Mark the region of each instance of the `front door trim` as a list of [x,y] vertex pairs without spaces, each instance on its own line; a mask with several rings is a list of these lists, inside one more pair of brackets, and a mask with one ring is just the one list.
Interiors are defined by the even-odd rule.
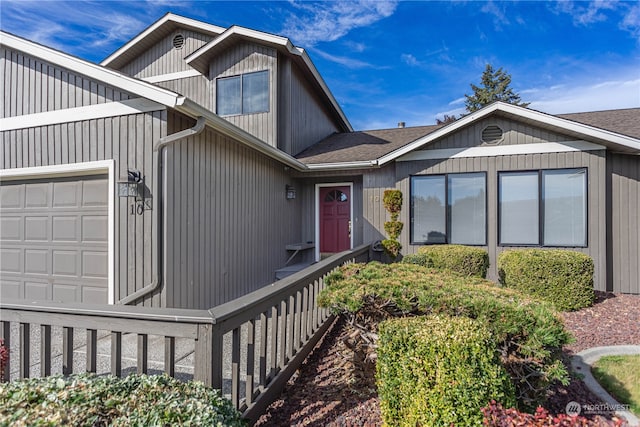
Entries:
[[328,187],[349,186],[350,198],[349,202],[350,208],[350,216],[352,223],[352,231],[350,237],[350,248],[353,248],[354,241],[353,222],[353,182],[330,182],[326,183],[319,183],[315,184],[315,196],[314,200],[315,206],[315,261],[320,261],[320,192],[320,188],[324,187]]

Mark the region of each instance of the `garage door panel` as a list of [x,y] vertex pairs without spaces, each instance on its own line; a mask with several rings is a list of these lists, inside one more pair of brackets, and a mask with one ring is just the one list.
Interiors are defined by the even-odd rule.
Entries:
[[84,216],[82,219],[82,242],[108,242],[108,216]]
[[25,241],[45,241],[49,240],[49,217],[37,216],[28,216],[24,218],[25,226]]
[[81,183],[75,182],[59,182],[53,184],[53,201],[52,208],[65,207],[79,207],[78,192],[78,188]]
[[21,239],[20,232],[22,228],[22,218],[13,216],[3,215],[0,219],[0,241],[20,241]]
[[49,183],[36,183],[34,184],[30,184],[26,186],[25,193],[26,191],[25,200],[25,209],[34,208],[45,208],[49,206]]
[[22,271],[21,264],[22,266],[21,257],[21,250],[13,248],[7,248],[3,246],[0,250],[0,271],[3,273],[19,273]]
[[46,274],[50,271],[48,271],[49,260],[48,262],[49,254],[49,250],[45,249],[26,249],[24,253],[25,264],[24,267],[24,273],[29,274]]
[[80,242],[80,237],[78,220],[78,216],[55,216],[53,219],[53,241],[67,241]]
[[62,275],[79,277],[80,275],[78,266],[77,253],[76,251],[53,250],[53,275]]
[[0,294],[6,298],[49,299],[66,302],[90,301],[96,303],[106,303],[108,299],[108,214],[107,210],[108,180],[105,176],[89,176],[0,182]]
[[4,298],[9,298],[20,299],[24,298],[20,281],[0,280],[0,300]]
[[82,256],[82,272],[83,276],[89,277],[100,278],[106,278],[108,273],[107,268],[107,253],[103,252],[83,251]]
[[22,204],[24,187],[16,185],[17,186],[0,186],[0,204],[3,209],[22,208]]
[[106,288],[93,287],[87,286],[82,287],[82,301],[89,303],[103,303],[108,297]]
[[53,285],[53,299],[57,301],[74,302],[79,301],[78,290],[79,286],[72,284],[64,284],[58,283]]
[[87,207],[106,207],[108,204],[108,200],[107,195],[104,191],[100,191],[102,184],[95,182],[88,181],[83,183],[82,190],[82,206]]
[[38,300],[51,300],[51,295],[49,283],[39,282],[25,282],[25,298],[29,299]]

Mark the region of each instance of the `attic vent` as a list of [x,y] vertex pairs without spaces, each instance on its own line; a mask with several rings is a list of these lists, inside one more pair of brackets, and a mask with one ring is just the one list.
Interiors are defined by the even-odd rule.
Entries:
[[482,130],[481,138],[482,142],[489,144],[495,144],[499,142],[503,139],[503,130],[499,127],[495,125],[490,125],[486,127]]
[[173,39],[173,47],[176,49],[182,49],[182,48],[184,44],[184,36],[181,34],[177,34]]

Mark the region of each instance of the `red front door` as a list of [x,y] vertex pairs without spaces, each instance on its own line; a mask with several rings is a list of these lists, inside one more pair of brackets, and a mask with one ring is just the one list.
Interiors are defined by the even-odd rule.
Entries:
[[351,211],[350,188],[347,186],[340,186],[336,187],[321,187],[319,192],[320,220],[320,252],[325,253],[335,253],[350,249],[351,245]]

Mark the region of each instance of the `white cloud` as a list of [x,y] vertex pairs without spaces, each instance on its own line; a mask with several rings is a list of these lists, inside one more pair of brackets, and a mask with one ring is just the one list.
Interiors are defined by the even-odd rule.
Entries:
[[410,66],[420,66],[421,64],[414,55],[410,54],[401,54],[401,60],[405,63]]
[[530,108],[552,114],[566,113],[640,107],[640,78],[632,78],[627,79],[599,81],[595,82],[585,82],[574,86],[560,85],[542,89],[535,92],[537,96],[527,98],[530,103]]
[[493,17],[494,28],[498,31],[500,31],[504,25],[509,25],[510,23],[505,13],[504,9],[499,7],[493,0],[485,2],[481,9],[482,12],[492,15]]
[[283,28],[280,32],[290,38],[296,43],[304,47],[309,47],[321,42],[334,41],[339,39],[355,28],[366,27],[393,14],[398,2],[389,0],[381,1],[368,1],[364,0],[352,1],[339,0],[315,3],[298,2],[292,1],[291,5],[297,9],[295,13],[291,13],[285,20]]
[[352,58],[347,56],[341,56],[333,55],[315,48],[311,49],[314,53],[328,61],[336,63],[352,69],[371,68],[380,68],[370,63]]

